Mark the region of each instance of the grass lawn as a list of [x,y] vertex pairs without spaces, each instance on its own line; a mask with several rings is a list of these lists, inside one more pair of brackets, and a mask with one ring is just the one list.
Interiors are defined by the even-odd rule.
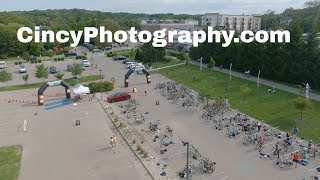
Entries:
[[159,68],[172,65],[178,64],[182,63],[182,61],[176,60],[172,60],[168,62],[166,61],[159,62],[155,62],[152,64],[152,68],[155,69],[158,67]]
[[[311,139],[317,142],[320,142],[320,102],[316,101],[312,101],[312,109],[308,110],[303,113],[303,120],[299,120],[299,111],[294,108],[292,101],[297,95],[280,90],[275,94],[267,93],[268,86],[261,85],[258,93],[257,83],[239,78],[232,77],[232,82],[227,84],[227,80],[229,80],[229,76],[223,73],[212,71],[213,70],[204,69],[200,72],[198,66],[193,65],[189,65],[189,67],[185,66],[181,66],[160,70],[159,73],[171,79],[179,82],[197,91],[204,87],[213,92],[213,98],[226,95],[226,88],[228,92],[227,96],[232,107],[240,111],[265,122],[273,126],[278,126],[285,131],[291,130],[296,125],[300,130],[300,134],[299,136],[307,139]],[[244,102],[240,92],[240,86],[245,84],[249,86],[250,91]]]
[[22,147],[20,146],[11,146],[7,147],[1,147],[0,150],[0,179],[3,180],[14,180],[18,179],[20,168],[20,164],[22,152]]
[[[25,89],[40,88],[43,83],[42,82],[40,83],[36,83],[26,84],[18,85],[8,86],[0,87],[0,92],[7,91],[20,90]],[[80,79],[72,79],[74,78],[64,79],[64,81],[69,84],[71,84],[70,85],[75,83],[76,84],[88,82],[93,81],[99,80],[100,78],[100,76],[98,75],[94,75],[90,76],[85,76]]]

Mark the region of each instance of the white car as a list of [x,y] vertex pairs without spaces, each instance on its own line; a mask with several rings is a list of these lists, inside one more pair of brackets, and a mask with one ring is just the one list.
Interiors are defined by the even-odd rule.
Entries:
[[0,61],[0,69],[8,68],[7,67],[6,62],[2,61]]
[[133,68],[137,68],[141,67],[139,68],[144,68],[144,67],[142,63],[135,63],[137,64],[132,64],[128,65],[128,68],[132,69]]
[[26,73],[27,72],[26,67],[25,65],[20,65],[19,69],[19,73]]
[[91,65],[89,61],[87,60],[82,60],[82,65],[86,67],[90,67]]

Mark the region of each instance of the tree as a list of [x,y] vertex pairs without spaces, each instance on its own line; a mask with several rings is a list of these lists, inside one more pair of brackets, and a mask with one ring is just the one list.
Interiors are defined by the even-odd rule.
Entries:
[[41,78],[44,82],[44,79],[47,79],[49,74],[48,69],[48,67],[45,67],[42,63],[41,65],[37,65],[36,68],[35,77],[40,79]]
[[199,93],[199,99],[202,101],[206,100],[206,105],[208,108],[209,104],[209,99],[212,98],[213,94],[213,89],[211,89],[205,86],[206,85],[201,85],[201,87]]
[[215,66],[215,62],[211,56],[210,59],[210,60],[207,67],[210,69],[214,68]]
[[6,70],[2,70],[1,72],[0,70],[0,82],[3,83],[7,83],[7,82],[12,80],[12,74]]
[[76,76],[81,76],[81,75],[83,71],[83,69],[81,65],[76,63],[74,63],[71,68],[71,72],[73,76],[78,77]]
[[30,54],[27,52],[23,52],[22,58],[25,60],[30,60]]
[[303,97],[298,97],[293,100],[293,104],[296,110],[300,111],[300,120],[304,119],[303,118],[303,111],[308,110],[306,109],[311,109],[311,104],[310,100],[307,99]]
[[63,78],[64,74],[60,71],[58,71],[54,76],[55,78],[56,76],[56,78],[61,80]]
[[25,82],[26,85],[29,78],[29,74],[25,74],[27,75],[22,76],[22,78]]
[[244,102],[245,100],[246,102],[246,99],[249,94],[251,90],[248,86],[248,84],[243,84],[245,85],[240,86],[240,96]]

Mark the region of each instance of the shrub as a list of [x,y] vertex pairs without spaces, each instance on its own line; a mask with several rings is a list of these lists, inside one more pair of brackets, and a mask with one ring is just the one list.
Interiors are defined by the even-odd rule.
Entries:
[[118,55],[118,54],[110,52],[108,54],[107,52],[107,57],[112,57]]
[[137,146],[137,151],[141,151],[142,148],[140,144]]
[[64,61],[64,58],[61,58],[61,61]]
[[86,60],[88,58],[86,56],[82,56],[81,58],[82,60]]
[[41,60],[37,60],[38,63],[41,63]]
[[1,54],[0,57],[0,59],[7,59],[8,57],[8,55],[6,54]]
[[114,89],[113,83],[111,82],[106,81],[104,82],[92,82],[88,84],[88,86],[90,90],[92,93],[99,92],[105,92],[110,91]]
[[133,139],[132,143],[135,144],[136,143],[136,139]]
[[142,153],[143,151],[143,157],[146,158],[148,157],[149,152],[147,150],[143,149]]
[[76,56],[76,59],[80,59],[81,56]]
[[18,62],[14,62],[15,65],[18,65],[20,63]]
[[31,61],[31,64],[34,64],[35,62],[36,61]]
[[18,64],[21,65],[22,63],[22,61],[19,61]]
[[59,58],[54,58],[54,61],[57,61],[58,59]]

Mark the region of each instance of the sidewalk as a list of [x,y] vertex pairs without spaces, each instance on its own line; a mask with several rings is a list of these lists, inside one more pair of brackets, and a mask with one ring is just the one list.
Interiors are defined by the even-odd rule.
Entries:
[[[300,95],[299,90],[296,88],[290,87],[285,85],[260,78],[260,84],[262,84],[282,90],[291,93],[295,94]],[[257,82],[257,77],[252,76],[248,77],[243,75],[243,74],[238,72],[232,71],[231,74],[233,77],[237,77],[251,81],[256,82]],[[320,101],[320,95],[313,93],[310,92],[309,97],[311,99],[318,101]],[[218,71],[218,68],[213,69],[218,72],[221,72],[227,74],[229,74],[229,69],[223,69],[220,71],[220,68]],[[198,66],[200,66],[200,63],[192,61],[190,63]],[[203,64],[203,68],[207,68],[207,64]]]

